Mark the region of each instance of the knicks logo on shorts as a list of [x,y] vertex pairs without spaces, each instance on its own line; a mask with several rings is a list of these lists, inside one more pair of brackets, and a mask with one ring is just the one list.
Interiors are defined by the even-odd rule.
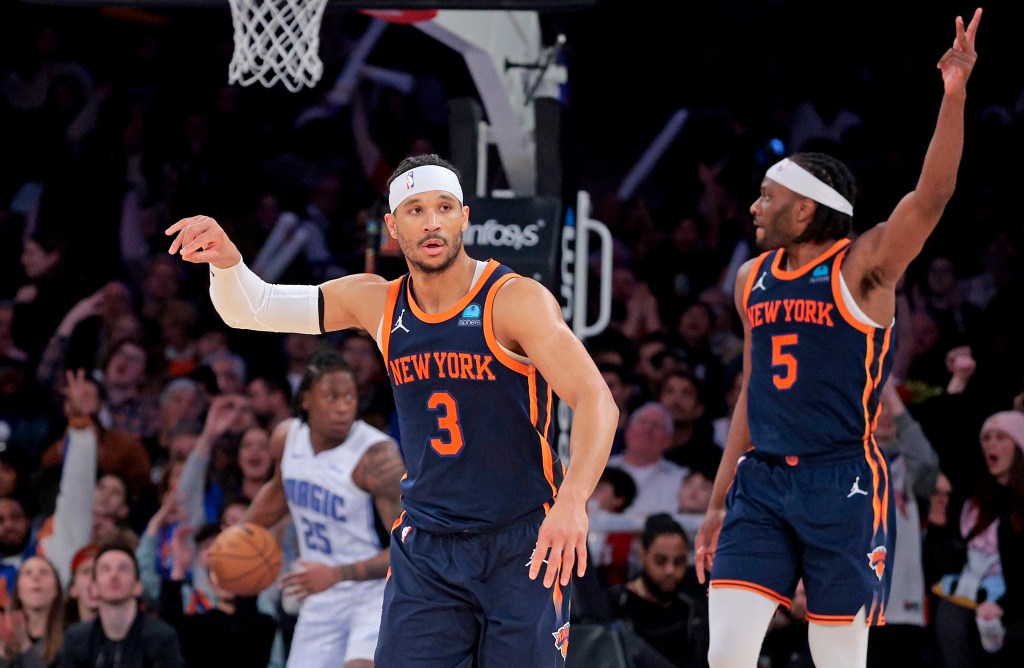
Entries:
[[884,574],[887,551],[886,547],[882,546],[878,546],[869,553],[867,555],[869,562],[869,566],[874,572],[879,580],[881,580]]
[[404,543],[405,541],[407,536],[412,529],[412,527],[408,526],[404,527],[403,528],[401,534],[401,542]]
[[563,659],[567,658],[567,655],[570,627],[570,623],[567,622],[552,634],[555,639],[554,643],[555,647],[559,650]]

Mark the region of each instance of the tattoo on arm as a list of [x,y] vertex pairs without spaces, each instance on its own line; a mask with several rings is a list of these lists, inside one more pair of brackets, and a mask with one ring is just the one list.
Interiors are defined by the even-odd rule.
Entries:
[[389,548],[386,548],[373,558],[360,562],[341,565],[337,567],[340,581],[361,581],[384,578],[387,574],[389,566]]
[[[406,471],[404,463],[395,444],[391,441],[382,441],[369,448],[353,471],[352,478],[356,485],[370,494],[373,498],[379,516],[386,529],[390,529],[401,513],[401,487],[400,482]],[[389,565],[389,549],[386,548],[373,558],[360,562],[338,566],[338,573],[341,580],[359,580],[378,579],[386,576]]]
[[358,486],[372,495],[382,522],[388,530],[401,513],[401,489],[400,482],[405,473],[405,466],[394,443],[388,441],[376,444],[367,451],[353,473],[353,480]]

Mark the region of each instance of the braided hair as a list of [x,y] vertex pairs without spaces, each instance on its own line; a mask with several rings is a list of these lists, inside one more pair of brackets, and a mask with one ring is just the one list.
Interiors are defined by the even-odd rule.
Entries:
[[[855,204],[856,192],[855,179],[847,166],[841,161],[827,154],[815,152],[802,152],[789,156],[791,160],[812,174],[821,181],[834,189],[851,203]],[[838,211],[820,203],[816,208],[813,220],[795,241],[796,243],[817,242],[842,239],[848,236],[852,226],[852,216]]]

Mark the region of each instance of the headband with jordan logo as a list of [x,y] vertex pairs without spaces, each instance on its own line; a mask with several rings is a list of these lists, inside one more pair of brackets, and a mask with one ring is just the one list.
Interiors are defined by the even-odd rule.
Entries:
[[389,206],[393,213],[402,202],[410,196],[424,192],[437,190],[449,192],[462,204],[463,200],[463,192],[457,176],[449,169],[436,165],[424,165],[409,170],[395,178],[391,183],[389,195]]
[[766,177],[801,195],[842,213],[852,216],[854,210],[852,204],[844,197],[834,189],[792,160],[785,158],[768,169]]

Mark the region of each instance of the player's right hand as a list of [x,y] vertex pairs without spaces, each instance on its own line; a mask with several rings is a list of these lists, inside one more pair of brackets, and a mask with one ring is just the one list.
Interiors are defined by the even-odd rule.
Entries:
[[212,218],[200,215],[182,219],[165,230],[167,236],[175,235],[168,252],[172,255],[179,253],[183,260],[195,263],[209,263],[220,268],[229,268],[241,262],[241,256],[236,246],[229,238],[221,226]]
[[703,585],[711,571],[718,542],[726,511],[722,509],[709,509],[695,539],[696,552],[695,565],[696,572],[699,583]]

